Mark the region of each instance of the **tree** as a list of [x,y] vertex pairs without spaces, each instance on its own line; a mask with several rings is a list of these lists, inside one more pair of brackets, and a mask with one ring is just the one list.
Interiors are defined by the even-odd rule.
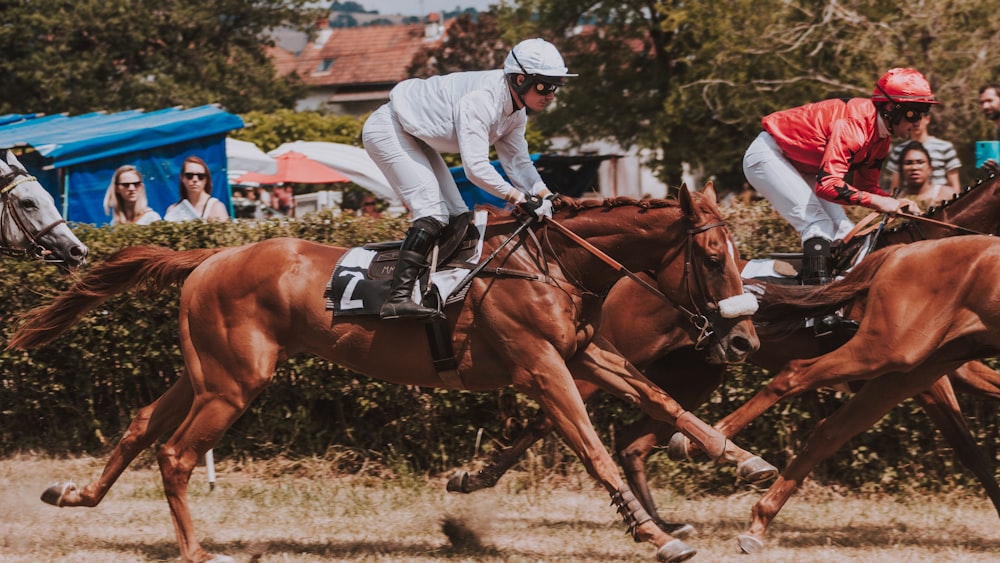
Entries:
[[292,110],[283,109],[271,113],[256,111],[249,112],[241,116],[249,127],[232,132],[231,136],[238,139],[253,142],[266,152],[274,149],[284,143],[298,140],[330,142],[361,146],[361,130],[365,120],[347,115],[333,115],[310,111],[297,112]]
[[83,113],[98,110],[117,111],[138,108],[157,109],[176,105],[195,106],[216,102],[233,112],[291,107],[302,92],[295,81],[278,77],[265,49],[272,44],[266,30],[280,25],[303,26],[314,20],[315,12],[301,9],[306,0],[213,0],[205,1],[183,0],[80,0],[72,3],[55,0],[0,0],[4,16],[0,28],[0,49],[4,54],[4,72],[0,74],[0,112]]
[[633,145],[661,154],[662,177],[677,184],[682,160],[721,178],[723,186],[735,187],[742,183],[742,152],[760,129],[760,118],[769,112],[834,96],[868,96],[878,75],[894,66],[915,66],[927,75],[945,106],[935,111],[934,134],[954,141],[968,164],[974,140],[986,138],[987,125],[973,102],[977,86],[1000,75],[1000,26],[992,6],[977,0],[956,0],[949,3],[854,0],[725,0],[717,2],[649,1],[600,2],[596,0],[522,0],[516,5],[496,9],[500,27],[516,37],[543,36],[558,44],[572,70],[582,74],[557,95],[558,107],[538,117],[539,126],[549,132],[568,132],[577,143],[608,137],[627,147]]

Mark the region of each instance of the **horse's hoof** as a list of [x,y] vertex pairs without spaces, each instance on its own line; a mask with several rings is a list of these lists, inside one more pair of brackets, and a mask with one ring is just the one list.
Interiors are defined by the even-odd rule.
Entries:
[[41,495],[41,500],[46,503],[54,506],[61,507],[63,506],[63,497],[69,492],[75,491],[77,487],[74,482],[69,482],[61,483],[57,482],[50,485]]
[[685,539],[695,534],[696,530],[692,525],[683,523],[667,523],[661,529],[672,536],[678,539]]
[[462,470],[458,470],[449,479],[446,486],[446,490],[449,492],[468,493],[469,472]]
[[657,560],[671,563],[685,561],[691,558],[697,553],[696,549],[678,539],[675,539],[665,544],[658,549],[657,554]]
[[754,456],[737,465],[737,476],[741,479],[749,483],[757,483],[775,478],[778,474],[778,469],[758,456]]
[[761,552],[764,550],[764,545],[762,541],[754,536],[746,534],[740,534],[737,539],[739,546],[742,552],[746,554],[753,554]]
[[667,453],[669,458],[673,461],[690,461],[689,448],[690,440],[683,434],[679,432],[675,432],[671,437],[667,445]]

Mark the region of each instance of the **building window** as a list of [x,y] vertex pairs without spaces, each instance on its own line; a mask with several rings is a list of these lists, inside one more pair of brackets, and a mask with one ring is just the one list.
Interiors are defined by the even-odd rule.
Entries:
[[328,72],[333,65],[334,59],[330,58],[326,58],[321,61],[316,70],[316,72],[322,73],[323,72]]

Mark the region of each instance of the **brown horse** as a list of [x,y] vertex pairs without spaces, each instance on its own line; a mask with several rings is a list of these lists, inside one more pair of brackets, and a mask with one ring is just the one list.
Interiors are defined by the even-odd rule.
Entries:
[[[697,336],[682,320],[683,314],[628,283],[618,283],[604,301],[604,315],[598,334],[687,409],[695,409],[706,401],[723,380],[725,368],[692,348]],[[1000,375],[980,362],[969,362],[914,397],[941,431],[961,461],[977,476],[1000,514],[1000,490],[993,473],[993,467],[979,449],[962,416],[951,382],[961,390],[1000,399]],[[877,244],[892,245],[974,231],[1000,235],[1000,176],[991,176],[986,182],[981,180],[945,205],[929,210],[927,216],[932,222],[908,221],[883,232]],[[648,512],[664,530],[681,537],[692,530],[689,525],[661,521],[646,480],[645,463],[658,444],[663,444],[673,431],[670,425],[644,417],[620,431],[618,457],[632,490]],[[551,431],[551,423],[541,412],[507,449],[497,450],[477,474],[458,470],[448,482],[448,491],[467,493],[494,486],[533,443]],[[815,338],[812,329],[804,328],[787,335],[760,334],[761,346],[748,360],[775,373],[790,360],[815,357],[829,351],[830,345]],[[581,381],[578,386],[585,401],[592,397],[598,388]]]
[[769,286],[756,319],[778,325],[793,317],[826,314],[846,306],[850,317],[860,323],[858,332],[845,345],[819,357],[791,361],[761,391],[715,426],[730,438],[777,401],[822,387],[864,380],[865,384],[840,408],[818,424],[802,449],[753,508],[749,532],[739,537],[740,548],[746,553],[760,552],[767,527],[810,471],[855,435],[871,427],[895,405],[930,386],[936,379],[969,361],[1000,354],[1000,289],[994,281],[1000,277],[1000,240],[987,236],[967,236],[897,245],[871,255],[838,283],[817,288]]
[[75,235],[61,216],[52,197],[36,179],[28,173],[10,149],[0,149],[0,253],[35,258],[55,264],[66,270],[82,265],[89,250]]
[[623,360],[591,337],[602,294],[627,271],[653,270],[657,287],[673,305],[695,312],[691,317],[715,332],[713,348],[732,362],[756,350],[757,340],[750,318],[724,319],[727,302],[745,299],[731,239],[711,194],[692,194],[682,187],[679,201],[622,199],[561,204],[553,218],[591,245],[590,250],[545,221],[511,249],[502,243],[518,231],[516,221],[493,218],[487,228],[483,254],[502,249],[496,259],[502,270],[533,274],[508,277],[476,277],[463,301],[446,308],[458,366],[458,385],[435,371],[423,326],[412,323],[386,323],[374,317],[330,318],[322,293],[336,262],[348,250],[294,239],[275,239],[235,248],[176,251],[157,247],[129,247],[118,252],[47,306],[29,312],[8,346],[29,349],[49,342],[110,296],[140,287],[155,289],[181,283],[180,336],[187,373],[157,400],[140,410],[96,481],[80,488],[69,482],[51,486],[42,499],[58,506],[96,506],[133,458],[158,437],[176,428],[157,456],[183,560],[212,560],[196,539],[186,497],[187,481],[200,456],[213,446],[271,380],[277,362],[300,353],[313,353],[363,374],[401,384],[486,390],[511,385],[540,403],[552,416],[555,426],[592,475],[605,487],[636,541],[653,542],[661,560],[682,561],[694,555],[693,548],[661,531],[636,501],[595,432],[573,381],[572,367],[599,387],[636,405],[655,418],[674,424],[715,457],[760,466],[759,459],[723,440]]

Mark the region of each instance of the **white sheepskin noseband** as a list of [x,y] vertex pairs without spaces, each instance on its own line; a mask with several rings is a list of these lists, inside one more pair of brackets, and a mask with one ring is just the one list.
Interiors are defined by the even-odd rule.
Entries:
[[756,296],[751,293],[744,293],[740,295],[727,298],[718,302],[720,313],[724,318],[733,318],[751,315],[758,310],[758,302]]

